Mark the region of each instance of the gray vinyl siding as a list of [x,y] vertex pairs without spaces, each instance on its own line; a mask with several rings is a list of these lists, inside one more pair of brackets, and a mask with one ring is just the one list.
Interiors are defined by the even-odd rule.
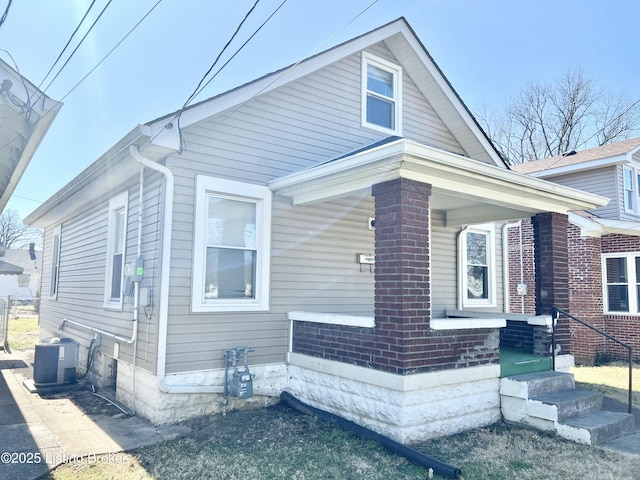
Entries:
[[548,179],[549,181],[612,199],[608,205],[594,209],[591,212],[603,218],[617,219],[620,218],[620,214],[624,212],[622,205],[622,174],[621,167],[613,166],[603,168],[573,173],[565,175],[552,177]]
[[[366,315],[374,315],[374,278],[368,267],[361,272],[355,254],[374,252],[374,233],[367,228],[367,219],[374,214],[373,199],[347,198],[317,205],[292,207],[287,199],[274,198],[272,224],[271,300],[269,312],[191,313],[195,189],[195,177],[202,175],[258,184],[262,184],[373,143],[387,136],[361,127],[361,55],[357,53],[273,91],[259,96],[244,105],[223,112],[187,129],[184,133],[185,147],[181,155],[172,156],[166,162],[175,174],[174,218],[167,347],[167,373],[222,367],[224,349],[246,344],[257,349],[251,356],[254,364],[284,362],[288,344],[288,311],[299,309],[308,311]],[[405,137],[451,151],[463,151],[405,72],[403,76],[403,121]],[[381,44],[372,49],[371,53],[397,63],[386,47]]]
[[[63,331],[58,331],[63,317],[128,338],[132,335],[133,313],[125,297],[122,311],[104,308],[105,283],[106,279],[109,198],[125,190],[129,191],[125,262],[131,262],[136,258],[137,244],[139,191],[137,177],[127,185],[115,191],[97,204],[87,206],[85,210],[62,223],[61,230],[58,293],[56,298],[48,298],[51,278],[51,259],[53,226],[45,230],[42,285],[44,294],[41,301],[40,320],[42,327],[61,336],[69,336],[77,340],[86,348],[94,335],[90,330],[69,324],[65,325]],[[159,267],[155,252],[161,242],[157,233],[161,212],[158,200],[162,199],[162,190],[158,175],[147,173],[148,179],[143,200],[143,232],[142,253],[145,260],[145,276],[141,287],[151,287],[159,283]],[[148,318],[142,310],[139,316],[138,365],[151,371],[155,370],[157,314]],[[113,353],[114,340],[102,334],[100,350],[110,357]],[[120,341],[120,358],[128,362],[132,361],[133,347]]]
[[[431,211],[431,249],[433,253],[431,257],[432,318],[441,318],[445,316],[445,310],[458,309],[458,274],[457,270],[458,260],[458,239],[461,228],[444,227],[444,213],[439,211]],[[504,292],[503,277],[503,257],[501,224],[494,224],[495,234],[495,255],[496,295],[496,306],[489,308],[474,308],[474,310],[503,311]]]
[[431,211],[431,276],[432,310],[431,314],[433,318],[443,318],[445,309],[457,309],[457,247],[459,228],[444,227],[444,212]]

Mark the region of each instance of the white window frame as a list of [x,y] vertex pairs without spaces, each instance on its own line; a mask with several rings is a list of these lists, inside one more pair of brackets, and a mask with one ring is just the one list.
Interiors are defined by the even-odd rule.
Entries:
[[61,234],[61,225],[57,225],[52,231],[52,238],[51,247],[52,249],[50,259],[51,260],[50,267],[49,299],[57,299],[59,287],[60,271]]
[[[109,202],[108,214],[107,245],[105,272],[104,301],[104,308],[111,309],[121,310],[123,306],[123,288],[125,279],[124,276],[124,267],[126,258],[127,238],[128,210],[128,204],[129,192],[126,191],[111,198]],[[113,266],[113,258],[118,247],[118,240],[116,237],[117,219],[117,211],[124,209],[124,229],[121,247],[122,256],[120,268],[121,276],[119,297],[113,298],[111,294],[113,286],[114,275]]]
[[[634,168],[627,166],[623,166],[623,206],[625,212],[634,214],[637,213],[638,205],[638,171]],[[627,174],[631,174],[631,182],[630,189],[627,184]],[[631,195],[630,200],[632,205],[628,205],[627,198],[627,192],[630,192]]]
[[[604,312],[608,315],[613,315],[636,316],[640,314],[640,300],[637,293],[637,286],[640,282],[640,278],[636,277],[635,262],[636,258],[640,257],[640,252],[628,252],[624,253],[616,253],[602,254],[602,278],[603,296]],[[609,258],[625,258],[627,271],[627,283],[615,283],[618,285],[627,285],[628,291],[629,311],[611,311],[609,307],[608,284],[607,277],[606,260]]]
[[[361,116],[362,126],[388,134],[397,135],[402,135],[402,68],[399,66],[367,52],[363,52],[362,56],[361,89]],[[390,129],[367,121],[367,99],[369,95],[375,96],[389,101],[393,101],[394,106],[393,110],[394,114],[394,128]],[[368,72],[367,65],[372,65],[388,72],[393,75],[394,90],[395,98],[386,97],[369,91],[367,86]]]
[[[495,224],[480,224],[466,227],[460,233],[458,237],[458,309],[470,308],[497,307],[497,278],[496,257],[495,228]],[[467,269],[467,233],[477,233],[486,235],[487,241],[487,255],[488,299],[469,299],[467,293],[468,284]]]
[[[271,239],[271,222],[272,194],[269,187],[198,175],[196,181],[196,198],[195,213],[192,293],[191,306],[192,312],[225,312],[248,311],[269,311]],[[253,298],[247,299],[204,299],[205,288],[207,235],[207,207],[209,195],[218,195],[223,198],[253,203],[256,207],[256,255],[255,294]]]

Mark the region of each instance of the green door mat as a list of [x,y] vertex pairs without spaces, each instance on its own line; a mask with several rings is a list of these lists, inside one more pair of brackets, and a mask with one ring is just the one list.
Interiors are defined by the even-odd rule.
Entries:
[[522,374],[543,371],[548,371],[552,369],[552,359],[549,357],[542,357],[515,349],[507,348],[500,348],[500,357],[501,377],[507,377]]

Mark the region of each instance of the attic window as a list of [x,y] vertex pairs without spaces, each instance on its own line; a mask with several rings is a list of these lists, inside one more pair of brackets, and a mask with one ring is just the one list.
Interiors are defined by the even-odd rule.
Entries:
[[400,67],[384,60],[363,52],[362,69],[362,120],[363,126],[389,133],[401,134],[401,97],[402,71]]

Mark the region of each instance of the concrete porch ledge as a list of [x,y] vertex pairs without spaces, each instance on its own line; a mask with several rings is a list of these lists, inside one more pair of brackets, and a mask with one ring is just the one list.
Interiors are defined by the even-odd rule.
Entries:
[[430,321],[430,327],[434,330],[449,330],[472,329],[485,329],[502,328],[506,327],[506,319],[494,317],[489,317],[446,318],[432,318]]
[[375,318],[367,316],[360,316],[340,314],[298,311],[292,311],[287,314],[290,321],[301,321],[337,325],[356,327],[373,328],[375,327]]

